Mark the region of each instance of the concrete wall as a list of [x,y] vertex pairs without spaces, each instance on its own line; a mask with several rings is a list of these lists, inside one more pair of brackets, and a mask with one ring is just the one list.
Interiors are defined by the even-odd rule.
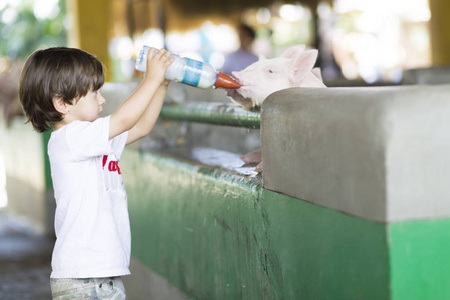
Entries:
[[446,257],[449,250],[450,208],[446,200],[450,192],[447,185],[450,143],[447,137],[450,86],[413,86],[407,87],[307,89],[291,89],[272,94],[266,101],[262,109],[261,142],[264,162],[263,185],[252,175],[240,173],[220,161],[225,153],[219,151],[205,160],[200,157],[179,157],[149,148],[145,151],[127,150],[121,163],[128,192],[133,236],[133,257],[136,271],[128,280],[136,285],[140,277],[155,278],[166,287],[165,299],[371,299],[444,299],[450,297],[450,290],[446,282],[450,275]]

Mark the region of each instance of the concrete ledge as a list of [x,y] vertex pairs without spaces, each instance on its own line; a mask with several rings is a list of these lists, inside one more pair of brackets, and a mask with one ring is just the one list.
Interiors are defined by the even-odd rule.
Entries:
[[402,84],[406,85],[417,84],[430,84],[434,85],[449,84],[450,82],[450,66],[433,66],[425,68],[420,68],[405,70],[402,76]]
[[264,161],[263,184],[265,188],[361,217],[382,222],[392,222],[405,220],[450,217],[450,183],[450,85],[437,86],[411,86],[368,88],[288,89],[270,95],[263,104],[261,115],[261,141]]

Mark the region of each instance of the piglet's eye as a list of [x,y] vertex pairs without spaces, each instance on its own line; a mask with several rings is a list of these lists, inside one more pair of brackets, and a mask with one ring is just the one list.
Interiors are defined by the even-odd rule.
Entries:
[[270,73],[274,73],[274,71],[270,69],[267,71]]

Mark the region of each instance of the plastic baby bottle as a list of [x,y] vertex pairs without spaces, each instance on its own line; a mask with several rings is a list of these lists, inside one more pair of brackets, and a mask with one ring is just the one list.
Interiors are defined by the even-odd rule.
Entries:
[[[215,88],[236,89],[241,87],[241,85],[235,81],[229,76],[215,70],[213,66],[207,63],[188,58],[182,57],[175,54],[171,54],[175,59],[173,63],[168,68],[165,77],[167,79],[174,80],[181,83],[204,89],[214,86]],[[146,46],[143,46],[136,60],[136,69],[142,72],[146,72],[146,67],[147,55],[150,47]]]

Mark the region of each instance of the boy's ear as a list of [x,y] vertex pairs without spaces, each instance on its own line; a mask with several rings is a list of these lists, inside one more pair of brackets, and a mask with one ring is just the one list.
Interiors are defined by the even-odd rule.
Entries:
[[54,96],[52,99],[53,105],[56,110],[60,113],[64,115],[68,113],[69,110],[68,105],[63,99],[62,97]]

